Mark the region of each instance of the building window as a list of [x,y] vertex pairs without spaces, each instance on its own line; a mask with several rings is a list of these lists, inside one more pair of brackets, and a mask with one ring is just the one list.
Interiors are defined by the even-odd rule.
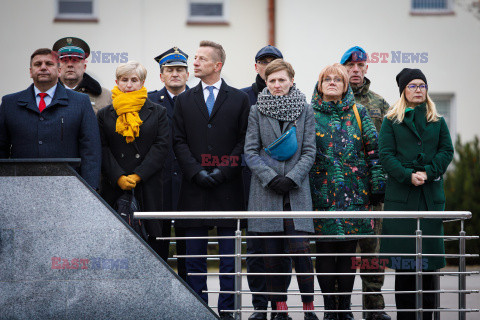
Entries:
[[446,15],[453,14],[453,0],[411,0],[411,15]]
[[456,123],[455,118],[456,116],[454,104],[454,94],[438,94],[432,93],[434,94],[430,94],[431,99],[435,102],[436,107],[439,114],[444,117],[445,120],[449,129],[450,133],[453,143],[455,143],[456,139]]
[[97,22],[95,0],[56,0],[57,6],[55,22],[74,21],[78,21]]
[[228,7],[227,0],[188,0],[188,19],[187,24],[213,24],[228,25],[227,13]]

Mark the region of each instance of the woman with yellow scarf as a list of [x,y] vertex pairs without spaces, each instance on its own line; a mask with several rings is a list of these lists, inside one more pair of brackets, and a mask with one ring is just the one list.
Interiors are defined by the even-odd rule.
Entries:
[[[139,62],[130,61],[118,66],[116,70],[116,85],[112,90],[112,104],[100,110],[97,115],[100,131],[102,146],[102,178],[100,194],[109,205],[113,207],[117,199],[130,190],[135,189],[135,195],[141,211],[162,211],[162,168],[168,153],[170,131],[165,108],[147,99],[147,90],[144,86],[147,71]],[[157,253],[166,251],[161,249],[165,244],[155,238],[163,235],[161,231],[170,232],[170,221],[148,220],[145,225],[148,236],[148,242]],[[166,256],[161,257],[166,260]]]

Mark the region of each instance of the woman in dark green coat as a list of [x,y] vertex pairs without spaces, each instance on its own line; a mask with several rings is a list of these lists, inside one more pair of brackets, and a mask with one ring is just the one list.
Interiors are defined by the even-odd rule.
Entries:
[[[445,206],[445,196],[443,186],[443,175],[452,160],[454,151],[446,121],[437,113],[435,105],[428,95],[427,79],[419,69],[404,68],[396,77],[401,97],[392,107],[387,114],[380,131],[380,161],[388,176],[384,206],[385,211],[443,211]],[[395,291],[406,291],[415,290],[415,275],[404,275],[400,273],[415,271],[415,257],[399,257],[391,256],[387,266],[396,270]],[[415,219],[385,219],[383,223],[383,235],[415,235],[417,223]],[[381,253],[415,253],[415,239],[384,238],[381,242]],[[421,219],[422,235],[443,235],[443,224],[441,219]],[[443,238],[438,239],[422,239],[423,254],[445,254]],[[415,294],[395,294],[397,309],[415,309]],[[434,271],[445,266],[445,257],[429,257],[422,260],[423,271]],[[436,308],[434,294],[423,293],[423,309],[432,309]],[[423,275],[423,290],[434,290],[435,275]],[[415,312],[397,312],[397,320],[415,319]],[[431,319],[433,312],[424,312],[424,319]]]

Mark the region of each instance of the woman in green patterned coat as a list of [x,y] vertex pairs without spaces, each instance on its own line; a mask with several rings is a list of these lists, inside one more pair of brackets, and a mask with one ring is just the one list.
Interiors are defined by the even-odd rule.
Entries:
[[[317,150],[315,162],[310,172],[310,182],[314,211],[366,211],[371,204],[379,203],[383,198],[385,182],[382,169],[378,162],[378,150],[377,133],[365,107],[355,103],[354,96],[348,81],[348,74],[344,66],[337,63],[322,69],[312,99],[312,104],[316,121],[316,142]],[[354,256],[357,243],[356,235],[373,234],[373,219],[348,219],[320,218],[313,221],[318,235],[345,235],[345,238],[329,238],[316,241],[317,253],[332,253],[332,256],[319,257],[316,261],[316,271],[320,273],[353,273],[349,276],[319,275],[318,280],[323,293],[336,293],[336,283],[339,292],[352,292],[355,278]],[[350,310],[351,295],[339,295],[337,307],[334,295],[323,295],[326,310]],[[352,312],[325,312],[324,319],[353,319]],[[338,253],[352,253],[352,256],[334,256]]]
[[[404,68],[396,77],[401,97],[392,107],[387,114],[380,132],[380,157],[383,167],[388,175],[385,200],[385,211],[443,211],[445,204],[442,176],[452,160],[454,151],[449,132],[444,118],[439,116],[433,102],[428,95],[427,79],[421,70]],[[390,257],[388,267],[396,270],[395,291],[406,291],[415,290],[415,275],[405,275],[401,272],[415,271],[415,257]],[[383,219],[383,235],[415,235],[416,219]],[[415,239],[383,238],[381,244],[381,253],[415,253]],[[443,235],[443,224],[441,219],[425,219],[420,222],[423,235]],[[422,239],[423,254],[444,254],[444,239]],[[415,309],[415,294],[395,294],[397,309]],[[445,257],[429,257],[422,260],[423,271],[433,271],[445,266]],[[436,308],[434,294],[423,293],[423,309],[432,309]],[[434,290],[434,275],[423,275],[423,290]],[[397,312],[397,320],[415,319],[415,312]],[[432,319],[432,312],[424,312],[424,319]]]

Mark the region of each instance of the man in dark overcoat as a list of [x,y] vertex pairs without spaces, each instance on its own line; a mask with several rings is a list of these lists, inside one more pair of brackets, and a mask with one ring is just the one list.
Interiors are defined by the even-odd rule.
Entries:
[[[258,96],[266,86],[265,77],[265,69],[269,63],[276,59],[283,59],[282,53],[275,46],[267,45],[259,50],[255,56],[255,70],[257,74],[255,81],[252,85],[240,90],[248,94],[250,105],[256,105]],[[263,320],[267,318],[267,313],[259,312],[268,308],[268,299],[266,295],[252,294],[252,303],[256,312],[249,316],[248,320]],[[252,273],[265,273],[265,267],[263,257],[246,257],[247,268],[247,272]],[[266,276],[247,276],[248,284],[251,292],[266,292]],[[247,238],[247,254],[263,254],[263,239]],[[248,201],[251,177],[251,172],[248,166],[243,166],[243,175],[246,199]],[[253,236],[257,235],[257,233],[248,231],[246,235]],[[276,309],[276,304],[272,302],[272,309]],[[291,270],[286,270],[286,272],[291,272]],[[272,313],[272,319],[275,317]],[[287,257],[286,259],[291,259]]]
[[[148,93],[148,98],[152,101],[166,108],[169,125],[172,126],[172,122],[174,110],[174,103],[178,95],[189,89],[186,83],[189,76],[187,60],[189,56],[177,47],[174,47],[154,58],[160,67],[160,79],[166,85],[160,90],[156,90]],[[163,211],[177,211],[177,207],[180,191],[181,181],[182,177],[180,168],[173,152],[173,136],[169,152],[162,174],[163,194]],[[177,268],[179,276],[187,282],[187,276],[184,258],[177,258]],[[177,255],[186,255],[186,245],[185,240],[176,240],[176,251]],[[171,233],[170,220],[163,220],[162,237],[170,237]],[[175,225],[175,237],[185,237],[185,229],[177,223]],[[169,247],[169,241],[162,241],[163,249],[168,257]]]
[[4,96],[0,108],[0,158],[82,158],[79,172],[82,177],[92,188],[97,189],[99,185],[101,162],[101,148],[98,125],[94,113],[87,95],[68,90],[58,83],[59,68],[57,55],[48,48],[37,49],[31,56],[30,63],[30,76],[33,80],[33,84],[25,90]]
[[[237,211],[245,209],[242,178],[241,161],[250,105],[247,94],[227,85],[220,75],[225,61],[225,53],[222,46],[210,41],[202,41],[195,57],[194,64],[195,77],[202,79],[197,86],[178,96],[175,105],[173,124],[174,132],[174,150],[183,174],[178,211]],[[207,236],[209,227],[216,227],[218,236],[234,236],[236,221],[232,220],[203,220],[181,221],[187,227],[186,235],[190,237]],[[233,314],[221,310],[232,310],[234,306],[233,294],[220,294],[218,306],[221,319],[233,319]],[[201,291],[207,289],[206,276],[189,276],[189,285],[207,302],[209,296]],[[207,272],[206,258],[187,258],[187,273],[202,273]],[[206,254],[208,240],[187,240],[187,255]],[[234,254],[234,239],[219,239],[219,254]],[[220,258],[220,273],[234,272],[234,258]],[[234,276],[220,276],[220,290],[229,291],[234,289]]]

